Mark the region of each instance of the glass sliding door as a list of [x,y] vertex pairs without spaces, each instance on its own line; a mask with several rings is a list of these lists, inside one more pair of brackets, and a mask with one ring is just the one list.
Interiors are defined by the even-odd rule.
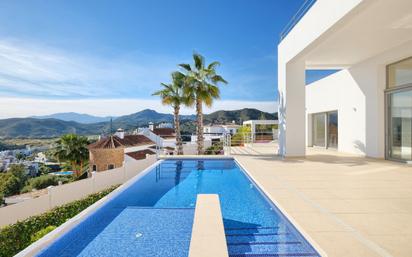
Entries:
[[334,112],[329,112],[313,114],[313,124],[312,145],[315,146],[327,148],[338,148],[338,115],[337,111],[332,111]]
[[407,161],[412,159],[412,89],[408,90],[404,90],[393,92],[388,94],[388,135],[388,157],[392,159],[403,160]]
[[402,161],[412,161],[412,57],[410,57],[387,66],[387,79],[386,102],[386,134],[386,154],[387,158]]
[[328,139],[328,148],[337,148],[338,146],[338,116],[337,112],[329,112],[331,113],[327,113],[327,121],[328,125],[327,129]]
[[316,146],[325,147],[326,145],[326,115],[323,113],[319,114],[314,114],[313,117],[313,141],[313,145]]

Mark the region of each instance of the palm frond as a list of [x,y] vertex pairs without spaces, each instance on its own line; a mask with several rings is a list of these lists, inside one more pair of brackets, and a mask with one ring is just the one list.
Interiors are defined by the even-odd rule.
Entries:
[[192,70],[190,64],[179,64],[179,66],[183,68],[183,69],[187,71],[191,71]]
[[211,81],[214,83],[223,82],[221,83],[228,84],[228,83],[222,76],[218,75],[215,75],[211,77]]
[[203,56],[197,53],[194,53],[193,56],[194,61],[196,69],[199,71],[203,70],[204,68],[204,63],[205,61]]
[[213,70],[217,67],[220,66],[220,62],[216,61],[215,61],[211,63],[210,63],[207,68],[209,70]]

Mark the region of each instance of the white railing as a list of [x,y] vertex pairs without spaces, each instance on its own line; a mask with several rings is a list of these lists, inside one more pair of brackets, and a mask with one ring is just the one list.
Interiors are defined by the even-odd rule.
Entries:
[[87,195],[101,191],[111,186],[124,183],[157,161],[156,156],[150,154],[146,159],[140,160],[129,160],[125,162],[123,167],[118,168],[101,172],[94,172],[91,178],[85,179],[62,185],[48,188],[48,193],[37,198],[31,199],[15,204],[0,208],[0,227],[22,220],[31,216],[40,214],[58,206],[86,197]]
[[[232,152],[232,147],[249,147],[258,144],[260,148],[265,146],[273,148],[273,143],[277,142],[278,136],[278,131],[276,130],[272,130],[264,132],[258,132],[254,133],[248,132],[233,135],[229,134],[220,134],[220,136],[215,133],[213,140],[205,134],[204,139],[204,146],[203,155],[230,155]],[[183,155],[198,155],[197,148],[197,135],[192,135],[182,134],[183,142]],[[156,142],[156,149],[157,157],[161,156],[162,158],[166,155],[176,155],[177,152],[174,146],[162,147],[161,142]],[[192,141],[185,141],[185,139],[192,139]]]

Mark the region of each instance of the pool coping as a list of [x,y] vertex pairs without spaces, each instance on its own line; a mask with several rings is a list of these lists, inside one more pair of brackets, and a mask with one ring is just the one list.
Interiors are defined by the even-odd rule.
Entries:
[[99,200],[84,210],[55,229],[34,243],[30,245],[14,256],[17,257],[23,257],[34,256],[40,253],[40,251],[47,247],[57,239],[69,231],[74,227],[91,215],[96,211],[102,206],[125,190],[133,183],[140,179],[158,165],[165,160],[159,160],[154,163],[132,178],[121,185],[109,194]]
[[296,229],[298,233],[300,233],[302,237],[310,243],[310,244],[321,256],[325,257],[329,256],[326,253],[320,246],[305,230],[292,216],[287,213],[286,209],[282,207],[282,205],[267,192],[262,184],[258,182],[258,180],[254,178],[254,177],[235,156],[233,158],[236,163],[246,174],[252,181],[252,182],[256,184],[260,190],[264,195],[264,197],[268,198],[275,206],[288,220]]
[[224,227],[220,203],[219,196],[218,194],[197,194],[196,204],[191,237],[189,251],[189,257],[229,257]]

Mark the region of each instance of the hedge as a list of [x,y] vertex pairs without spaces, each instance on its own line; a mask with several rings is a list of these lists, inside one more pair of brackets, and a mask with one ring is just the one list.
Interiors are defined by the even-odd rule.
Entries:
[[38,232],[45,229],[50,226],[58,227],[59,226],[111,192],[119,186],[117,185],[100,192],[89,195],[82,199],[54,208],[51,210],[40,215],[33,216],[11,225],[6,226],[0,229],[0,257],[6,257],[13,256],[31,244],[31,240],[35,237]]

